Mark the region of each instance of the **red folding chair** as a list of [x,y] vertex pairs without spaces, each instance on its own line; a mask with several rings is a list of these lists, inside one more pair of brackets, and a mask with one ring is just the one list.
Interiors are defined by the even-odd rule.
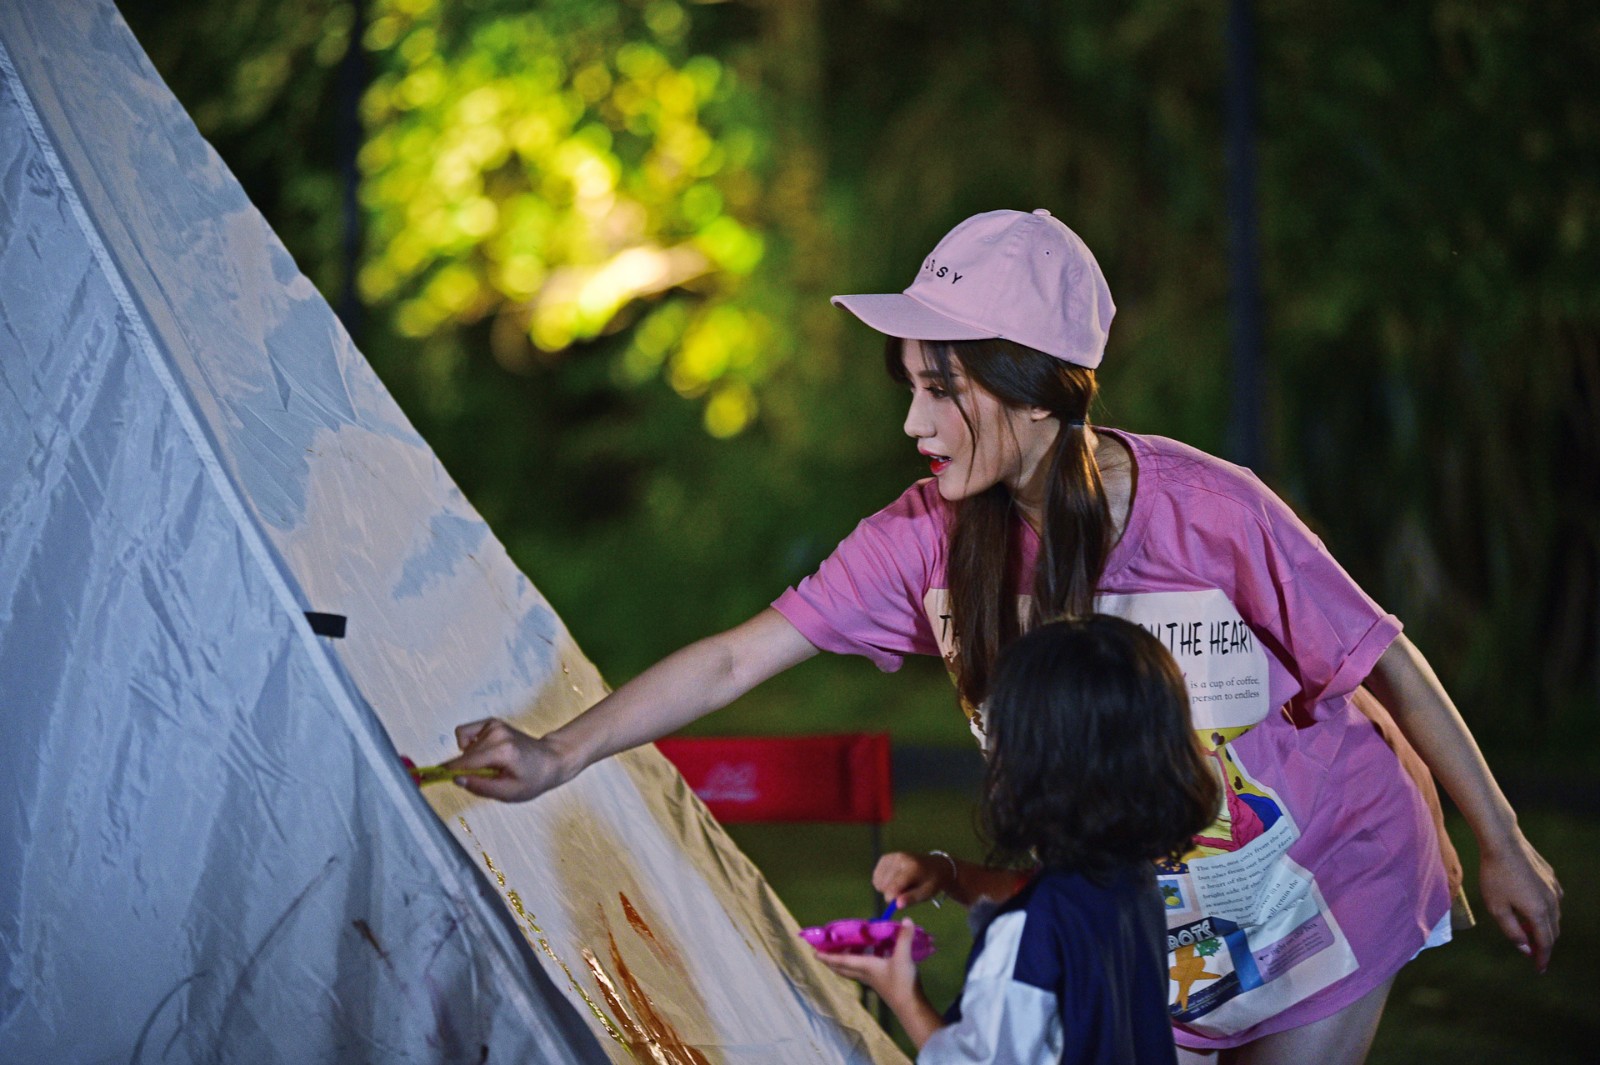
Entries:
[[881,828],[893,817],[890,745],[888,733],[844,733],[791,736],[749,737],[677,737],[659,740],[656,745],[718,820],[725,823],[792,822],[863,823],[869,824],[874,864],[882,852]]
[[808,822],[869,823],[874,829],[876,858],[879,829],[893,816],[889,740],[887,733],[847,733],[799,736],[675,738],[659,740],[656,747],[679,769],[692,789],[722,822]]
[[[797,736],[677,738],[658,740],[656,745],[720,822],[729,823],[772,822],[866,823],[870,826],[873,863],[882,855],[881,829],[893,815],[890,746],[888,733],[847,733]],[[887,1025],[887,1013],[881,1002],[878,1011],[880,1023]],[[878,898],[874,892],[869,906],[876,908]]]

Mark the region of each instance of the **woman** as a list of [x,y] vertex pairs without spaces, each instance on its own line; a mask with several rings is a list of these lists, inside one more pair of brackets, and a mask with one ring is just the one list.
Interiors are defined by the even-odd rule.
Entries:
[[[1257,834],[1236,836],[1226,807],[1185,861],[1163,868],[1175,1038],[1198,1061],[1219,1050],[1240,1061],[1362,1061],[1395,971],[1420,949],[1448,938],[1448,897],[1431,820],[1417,790],[1351,698],[1363,682],[1376,691],[1478,835],[1483,900],[1507,936],[1543,970],[1558,932],[1560,886],[1527,841],[1461,719],[1422,656],[1279,500],[1247,472],[1173,441],[1090,427],[1088,413],[1114,307],[1098,264],[1079,238],[1046,212],[995,211],[964,220],[939,243],[905,293],[834,298],[888,338],[889,372],[912,390],[905,427],[933,475],[860,524],[813,575],[748,622],[672,654],[562,728],[536,739],[491,719],[459,727],[457,768],[497,767],[498,779],[461,779],[471,791],[507,800],[532,798],[603,757],[670,733],[820,650],[861,654],[892,670],[908,652],[943,656],[979,742],[991,673],[1000,650],[1039,622],[1098,610],[1126,617],[1159,636],[1186,673],[1196,728]],[[981,894],[940,860],[910,861],[889,893],[913,902],[941,889]]]

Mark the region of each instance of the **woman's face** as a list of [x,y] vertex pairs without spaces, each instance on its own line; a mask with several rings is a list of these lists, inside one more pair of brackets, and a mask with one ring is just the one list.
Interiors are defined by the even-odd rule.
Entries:
[[1031,489],[1057,432],[1058,421],[1038,408],[1010,407],[967,376],[958,359],[952,357],[951,370],[955,391],[947,393],[936,366],[919,341],[905,340],[901,359],[913,392],[903,431],[916,441],[919,453],[927,457],[942,497],[953,502],[982,493],[997,483],[1003,483],[1024,506],[1033,502]]

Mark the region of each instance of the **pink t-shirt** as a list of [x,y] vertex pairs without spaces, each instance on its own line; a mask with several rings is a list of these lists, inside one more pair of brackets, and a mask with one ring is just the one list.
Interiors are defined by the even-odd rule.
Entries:
[[[1330,1015],[1382,983],[1423,946],[1448,912],[1448,894],[1430,814],[1392,752],[1349,699],[1401,628],[1357,586],[1288,507],[1247,471],[1171,440],[1113,432],[1135,458],[1137,483],[1126,528],[1106,564],[1096,608],[1138,622],[1163,640],[1186,675],[1196,728],[1224,784],[1225,803],[1186,861],[1159,873],[1168,910],[1173,1014],[1179,1043],[1197,1047],[1226,1047]],[[856,528],[816,572],[773,603],[812,643],[824,650],[865,655],[886,671],[896,669],[905,654],[957,654],[947,623],[945,549],[951,512],[932,480],[924,480]],[[1025,594],[1039,544],[1031,529],[1019,520],[1016,587]]]

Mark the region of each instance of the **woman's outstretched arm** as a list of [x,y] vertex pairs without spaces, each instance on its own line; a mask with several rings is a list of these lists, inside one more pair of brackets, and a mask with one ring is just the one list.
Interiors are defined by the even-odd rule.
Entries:
[[1423,655],[1402,634],[1385,652],[1367,681],[1464,816],[1476,836],[1480,853],[1479,889],[1486,907],[1511,941],[1543,972],[1559,933],[1562,890],[1550,866],[1521,833],[1515,813],[1501,791],[1468,728]]
[[687,646],[661,660],[563,726],[541,737],[533,737],[494,717],[465,724],[456,728],[456,739],[463,753],[446,764],[451,769],[495,768],[500,772],[495,778],[459,777],[456,783],[474,793],[506,801],[526,801],[567,781],[598,760],[666,735],[741,696],[762,681],[816,654],[818,650],[779,613],[769,607],[741,625]]

